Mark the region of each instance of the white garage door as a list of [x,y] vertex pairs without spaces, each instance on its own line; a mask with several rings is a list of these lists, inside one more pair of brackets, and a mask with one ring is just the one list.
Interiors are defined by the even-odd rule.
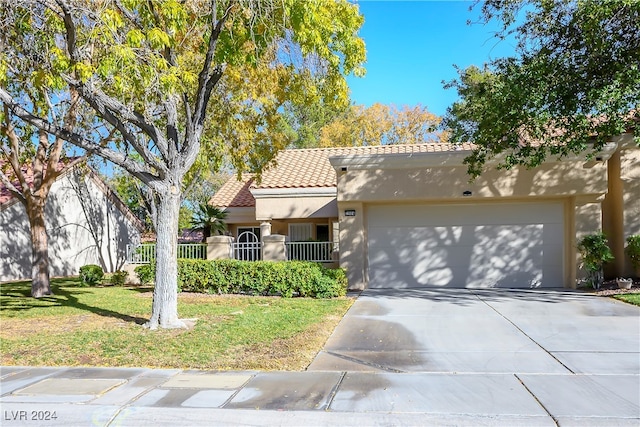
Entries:
[[564,229],[562,203],[503,203],[498,204],[448,205],[389,205],[371,206],[368,210],[368,250],[369,288],[441,287],[494,288],[563,287]]

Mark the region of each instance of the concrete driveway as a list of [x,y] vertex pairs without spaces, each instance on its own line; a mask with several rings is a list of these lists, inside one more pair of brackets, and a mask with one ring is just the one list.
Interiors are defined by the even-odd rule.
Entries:
[[[429,412],[490,414],[497,417],[513,414],[530,417],[523,424],[536,424],[545,415],[557,426],[578,426],[639,425],[640,419],[640,308],[610,299],[564,290],[470,290],[466,289],[434,290],[403,289],[399,290],[367,290],[359,297],[309,368],[311,370],[347,372],[332,404],[333,409],[351,408],[355,411],[410,411],[413,407]],[[355,390],[370,389],[366,395],[351,391]]]
[[453,373],[582,374],[640,374],[640,308],[610,299],[568,290],[488,290],[454,289],[431,290],[413,289],[371,289],[363,292],[346,315],[308,370]]

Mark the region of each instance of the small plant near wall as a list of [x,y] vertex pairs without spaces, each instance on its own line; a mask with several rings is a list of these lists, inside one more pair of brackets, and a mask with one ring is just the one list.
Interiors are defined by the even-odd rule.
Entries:
[[128,272],[126,271],[116,271],[111,275],[110,279],[110,283],[115,286],[124,286],[126,282],[128,276]]
[[101,283],[104,276],[104,270],[99,266],[94,264],[85,265],[79,268],[79,273],[81,286],[96,286]]
[[633,267],[640,275],[640,235],[631,235],[626,239],[626,243],[625,252],[630,259]]
[[155,281],[155,260],[151,260],[153,261],[149,264],[145,264],[135,267],[134,271],[139,281],[140,285],[145,286],[150,284]]
[[588,273],[588,281],[594,289],[599,289],[603,281],[603,265],[608,262],[612,261],[614,258],[608,243],[605,233],[595,233],[583,237],[578,243],[578,249],[582,257],[582,264],[586,269]]

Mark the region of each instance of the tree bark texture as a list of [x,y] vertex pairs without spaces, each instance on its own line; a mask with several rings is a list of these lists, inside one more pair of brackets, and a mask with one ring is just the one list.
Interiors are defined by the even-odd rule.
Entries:
[[31,293],[32,297],[39,298],[45,296],[52,295],[50,284],[49,271],[48,240],[45,223],[44,214],[44,201],[38,199],[34,202],[28,203],[26,207],[30,225],[31,240],[32,246],[32,284]]
[[149,329],[166,328],[185,328],[186,324],[178,318],[177,307],[177,250],[178,220],[181,197],[180,190],[173,186],[172,189],[159,196],[157,215],[156,239],[156,268],[155,283],[151,318],[146,325]]

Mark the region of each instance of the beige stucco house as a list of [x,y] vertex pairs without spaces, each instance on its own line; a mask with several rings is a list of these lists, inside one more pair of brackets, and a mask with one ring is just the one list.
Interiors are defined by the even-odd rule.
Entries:
[[[107,272],[113,272],[122,268],[126,260],[126,245],[139,243],[144,226],[97,174],[84,164],[79,164],[64,171],[52,185],[45,207],[50,273],[52,277],[77,275],[80,267],[87,264],[98,264]],[[0,185],[0,281],[11,281],[31,278],[31,249],[29,224],[25,208],[9,191],[5,186]],[[27,171],[27,181],[32,180]]]
[[445,287],[507,288],[574,287],[581,276],[576,243],[583,235],[601,230],[607,232],[616,260],[607,269],[608,276],[632,275],[630,263],[624,256],[624,240],[628,235],[640,233],[640,150],[629,133],[613,139],[593,161],[579,157],[549,161],[531,171],[521,167],[498,171],[491,165],[481,177],[470,183],[463,160],[473,148],[469,145],[434,144],[286,150],[278,155],[275,166],[265,171],[259,183],[253,176],[244,176],[239,182],[234,176],[209,202],[226,210],[230,234],[236,236],[252,230],[262,239],[269,234],[285,235],[290,241],[315,240],[335,242],[335,260],[347,270],[350,289],[379,288]]

